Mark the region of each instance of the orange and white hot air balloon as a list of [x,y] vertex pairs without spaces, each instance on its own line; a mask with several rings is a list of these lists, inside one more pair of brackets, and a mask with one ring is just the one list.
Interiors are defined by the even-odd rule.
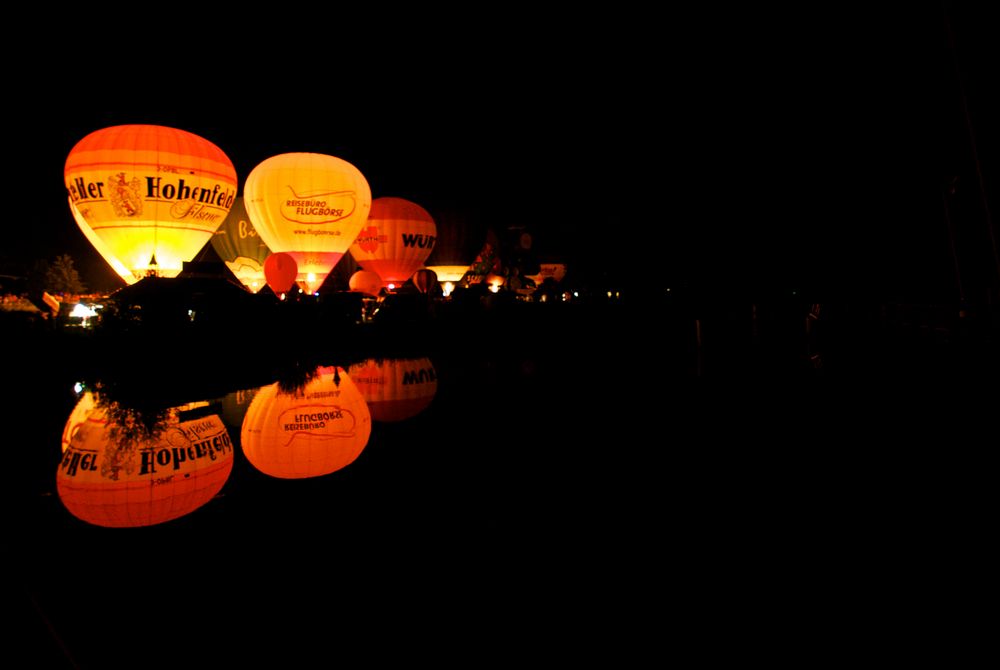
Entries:
[[250,172],[244,185],[244,204],[253,226],[272,253],[286,252],[296,260],[298,272],[296,281],[302,289],[310,293],[317,291],[328,275],[351,246],[368,217],[372,202],[370,188],[363,174],[352,164],[334,156],[312,153],[285,153],[265,159]]
[[377,297],[384,285],[383,281],[379,275],[372,271],[364,270],[359,270],[352,274],[349,280],[349,289],[353,292],[357,292]]
[[421,206],[406,199],[395,197],[381,197],[372,201],[370,214],[366,223],[350,248],[351,255],[363,269],[377,273],[386,284],[402,285],[421,267],[434,248],[436,237],[436,225],[431,215]]
[[429,407],[437,391],[437,375],[430,358],[425,357],[377,360],[369,359],[349,367],[349,374],[368,404],[373,421],[394,422],[411,418]]
[[278,478],[295,479],[322,476],[344,468],[356,460],[367,444],[371,431],[371,415],[363,397],[343,368],[320,367],[316,376],[292,393],[282,391],[277,382],[261,388],[254,397],[244,417],[241,433],[241,444],[248,461],[262,473]]
[[121,125],[94,131],[79,141],[70,152],[65,163],[64,178],[70,202],[95,235],[101,239],[107,251],[136,278],[152,274],[163,277],[175,277],[204,247],[227,216],[236,196],[237,178],[233,164],[221,149],[206,139],[186,131],[157,125]]
[[106,409],[84,394],[67,423],[63,439],[64,450],[56,476],[57,493],[64,506],[76,517],[91,524],[108,527],[134,527],[155,525],[183,516],[203,506],[220,491],[230,475],[233,464],[233,449],[231,439],[221,418],[214,414],[183,421],[178,407],[169,410],[165,421],[156,434],[138,437],[133,428],[112,422]]

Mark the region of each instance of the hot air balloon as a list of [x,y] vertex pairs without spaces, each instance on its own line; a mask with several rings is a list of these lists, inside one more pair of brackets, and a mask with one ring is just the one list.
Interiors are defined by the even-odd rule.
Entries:
[[295,283],[298,272],[296,260],[291,254],[283,252],[271,253],[264,263],[264,272],[267,283],[273,292],[280,295],[289,291]]
[[433,249],[436,238],[436,226],[432,217],[423,207],[406,199],[395,197],[381,197],[372,201],[368,220],[350,248],[351,255],[363,269],[376,272],[386,284],[400,285],[407,281],[417,269],[421,267]]
[[182,421],[180,409],[172,408],[157,433],[139,437],[132,427],[121,426],[110,419],[107,408],[96,404],[84,394],[77,407],[92,405],[89,410],[74,411],[63,434],[69,437],[56,475],[57,493],[64,506],[76,517],[91,524],[108,527],[129,527],[154,525],[178,518],[203,506],[219,492],[231,473],[233,462],[233,450],[230,437],[220,417],[213,415]]
[[426,269],[433,271],[440,282],[458,282],[464,277],[469,267],[468,265],[434,265],[432,266],[427,266]]
[[102,129],[91,133],[78,142],[68,154],[64,171],[65,183],[70,201],[95,235],[102,240],[108,252],[137,278],[152,274],[163,277],[175,277],[203,248],[227,216],[236,196],[237,178],[232,162],[216,145],[187,131],[155,125],[121,125]]
[[437,286],[437,276],[434,271],[426,268],[422,268],[414,272],[412,278],[414,286],[423,294],[434,293]]
[[566,265],[561,263],[540,263],[540,268],[538,273],[533,275],[527,275],[529,279],[532,279],[536,285],[540,285],[544,280],[551,277],[556,282],[561,282],[565,275],[566,271]]
[[384,284],[380,276],[373,271],[363,270],[359,270],[350,277],[349,284],[350,291],[358,292],[373,296],[377,296],[381,290]]
[[502,269],[502,265],[498,238],[493,230],[489,229],[487,233],[487,238],[472,264],[467,269],[463,280],[470,284],[480,284],[490,273],[499,276]]
[[373,420],[384,422],[395,422],[411,418],[428,408],[437,392],[437,378],[434,366],[429,357],[376,360],[372,358],[349,367],[350,376],[367,403]]
[[111,250],[104,242],[91,228],[74,204],[69,198],[69,206],[75,221],[85,236],[94,248],[124,281],[129,285],[135,284],[138,280],[111,251]]
[[278,478],[291,479],[322,476],[344,468],[356,460],[366,445],[371,434],[371,415],[365,401],[346,371],[340,368],[320,367],[315,377],[293,393],[283,392],[277,382],[261,388],[251,403],[244,418],[241,434],[242,447],[248,461],[262,473]]
[[240,389],[229,393],[224,396],[221,401],[222,408],[220,415],[227,427],[236,430],[240,430],[247,410],[253,398],[258,390],[257,386],[246,389]]
[[267,283],[264,271],[264,263],[271,252],[258,234],[249,220],[242,197],[237,197],[226,219],[212,237],[211,243],[215,251],[240,282],[255,294]]
[[258,233],[272,252],[286,252],[296,260],[298,272],[297,281],[306,292],[314,293],[354,241],[368,217],[371,204],[371,193],[367,180],[355,166],[337,157],[312,153],[285,153],[266,159],[252,170],[244,186],[244,202],[250,219]]

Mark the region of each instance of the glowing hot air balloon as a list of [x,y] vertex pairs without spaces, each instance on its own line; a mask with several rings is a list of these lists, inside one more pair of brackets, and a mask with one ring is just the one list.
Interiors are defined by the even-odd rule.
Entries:
[[153,274],[164,277],[174,277],[199,253],[228,214],[237,192],[237,177],[232,162],[216,145],[187,131],[155,125],[121,125],[92,132],[77,143],[67,157],[64,174],[69,199],[95,235],[101,239],[109,252],[137,278]]
[[92,230],[87,222],[82,216],[70,198],[69,203],[70,209],[76,222],[85,236],[95,249],[124,281],[129,285],[136,283],[138,280],[111,251],[101,238]]
[[566,265],[562,263],[541,263],[540,268],[538,273],[533,275],[528,275],[528,278],[532,279],[536,285],[540,285],[546,278],[551,278],[557,283],[562,281],[566,273]]
[[97,404],[85,394],[72,414],[64,432],[64,451],[56,476],[57,494],[69,512],[83,521],[104,527],[129,527],[154,525],[186,515],[204,505],[220,491],[231,473],[233,462],[233,450],[230,437],[219,415],[209,415],[190,420],[181,420],[180,408],[172,408],[157,432],[138,437],[133,425],[126,427],[111,420],[107,408]]
[[434,366],[428,357],[378,360],[372,358],[349,367],[349,374],[368,405],[373,420],[385,422],[401,421],[413,417],[428,408],[437,392],[437,378]]
[[436,238],[436,225],[430,214],[420,205],[399,197],[381,197],[372,201],[367,223],[363,228],[350,248],[351,255],[362,268],[376,272],[386,284],[400,285],[407,281],[415,271],[421,267],[433,249]]
[[377,296],[384,285],[380,276],[372,271],[362,270],[358,270],[349,278],[349,287],[351,291],[358,292],[373,296]]
[[295,283],[297,275],[297,263],[292,255],[284,252],[271,253],[264,263],[264,271],[267,283],[273,292],[278,295],[288,292]]
[[371,193],[367,180],[355,166],[337,157],[312,153],[285,153],[266,159],[252,170],[244,186],[244,202],[250,219],[258,233],[271,251],[288,253],[296,260],[298,272],[297,283],[311,294],[317,290],[354,241],[368,217],[371,204]]
[[412,278],[414,286],[423,294],[433,293],[437,286],[438,281],[436,273],[432,270],[426,268],[422,268],[414,272]]
[[258,234],[249,220],[242,197],[237,197],[226,219],[211,238],[211,243],[215,251],[242,284],[256,294],[265,284],[264,263],[271,252]]
[[346,467],[358,457],[366,445],[371,434],[371,416],[364,399],[346,372],[342,368],[320,367],[315,377],[293,393],[283,392],[277,382],[260,389],[247,410],[241,432],[241,443],[247,459],[255,468],[270,476],[289,479],[314,477],[328,474]]

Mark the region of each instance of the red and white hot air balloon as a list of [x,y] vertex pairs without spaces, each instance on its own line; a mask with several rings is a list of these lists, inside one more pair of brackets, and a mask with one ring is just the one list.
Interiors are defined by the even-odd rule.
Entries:
[[421,206],[406,199],[395,197],[380,197],[372,201],[371,210],[367,221],[350,248],[351,255],[363,269],[377,273],[386,285],[393,284],[397,287],[406,282],[423,264],[434,248],[436,237],[436,225],[431,215]]

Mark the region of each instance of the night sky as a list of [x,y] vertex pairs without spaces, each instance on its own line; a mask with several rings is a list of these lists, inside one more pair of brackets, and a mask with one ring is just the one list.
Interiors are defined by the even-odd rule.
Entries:
[[[942,4],[930,3],[901,15],[843,8],[798,15],[691,11],[655,21],[638,15],[556,17],[523,22],[506,15],[487,27],[467,16],[467,28],[411,26],[405,16],[344,43],[274,43],[249,33],[241,45],[224,44],[184,58],[156,51],[74,52],[79,64],[51,73],[56,86],[38,87],[46,74],[36,69],[14,77],[12,90],[25,89],[8,128],[15,159],[8,169],[16,197],[7,199],[8,233],[0,257],[6,267],[70,252],[88,284],[101,285],[117,281],[76,228],[66,205],[61,171],[71,147],[92,130],[123,123],[153,123],[185,129],[216,143],[233,160],[241,186],[251,168],[269,156],[290,151],[329,153],[353,163],[366,175],[374,196],[406,197],[428,208],[440,227],[464,229],[467,248],[478,247],[487,230],[526,225],[546,259],[565,261],[585,280],[633,286],[685,282],[721,291],[793,285],[829,294],[868,292],[908,298],[953,299],[956,275],[941,198],[944,185],[958,178],[951,212],[966,285],[979,288],[996,281],[972,147],[977,149],[989,196],[996,196],[997,81],[988,68],[989,25],[966,9],[952,13],[957,49],[950,51]],[[970,142],[961,95],[965,94],[977,142]]]

